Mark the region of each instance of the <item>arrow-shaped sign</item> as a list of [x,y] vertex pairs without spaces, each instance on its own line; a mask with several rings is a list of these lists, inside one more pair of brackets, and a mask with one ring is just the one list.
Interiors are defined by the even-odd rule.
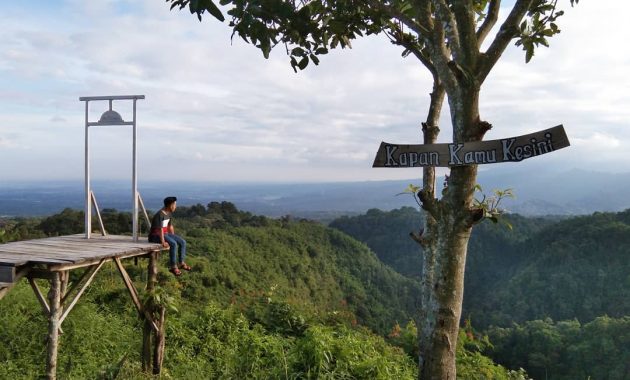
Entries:
[[509,162],[518,162],[526,159],[555,151],[570,146],[569,140],[562,125],[560,125],[549,129],[526,135],[504,139],[461,143],[412,145],[393,144],[382,142],[374,160],[373,167],[399,168],[433,166],[442,167]]

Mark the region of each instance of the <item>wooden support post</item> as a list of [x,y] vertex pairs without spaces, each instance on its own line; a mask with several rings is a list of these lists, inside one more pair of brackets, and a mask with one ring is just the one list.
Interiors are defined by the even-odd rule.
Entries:
[[[63,322],[76,303],[90,284],[99,270],[105,262],[104,258],[99,264],[91,267],[86,271],[86,275],[89,271],[90,275],[74,297],[70,303],[65,309],[60,319],[60,324]],[[65,303],[65,297],[64,300]]]
[[69,290],[67,290],[65,294],[62,297],[61,303],[64,305],[66,304],[67,300],[72,293],[82,284],[86,277],[95,271],[97,265],[98,265],[99,269],[102,265],[106,260],[107,259],[102,259],[99,263],[92,266],[88,267],[77,281],[73,283]]
[[150,230],[151,226],[151,221],[148,215],[148,213],[144,204],[141,195],[140,197],[140,193],[138,193],[138,199],[141,210],[142,209],[148,229],[149,228]]
[[50,317],[50,310],[49,306],[34,279],[30,277],[28,277],[28,279],[29,283],[42,307],[45,316],[48,318]]
[[[143,331],[142,361],[142,367],[143,371],[148,372],[152,366],[152,357],[151,353],[152,343],[152,334],[153,328],[147,318],[144,318]],[[157,256],[158,252],[154,251],[149,254],[147,277],[147,292],[151,293],[155,288],[157,281]]]
[[151,356],[152,340],[153,337],[152,332],[153,330],[149,322],[145,318],[143,326],[143,336],[141,357],[142,365],[142,370],[145,372],[150,372],[152,365],[151,360],[152,354]]
[[123,266],[119,258],[115,256],[114,260],[124,282],[129,292],[133,302],[137,309],[140,317],[143,317],[150,321],[152,327],[154,331],[158,331],[159,329],[154,320],[151,314],[146,311],[143,306],[140,302],[138,294],[136,289],[131,279],[126,271]]
[[59,272],[55,272],[50,282],[51,284],[50,289],[48,294],[50,311],[49,316],[48,343],[47,354],[46,377],[49,380],[56,380],[57,358],[59,339],[60,318],[61,312],[60,304],[61,298],[61,281]]
[[[61,299],[62,301],[65,297],[68,285],[69,277],[69,271],[65,270],[67,271],[61,271],[60,274],[60,293]],[[62,314],[64,310],[64,304],[61,300],[60,303],[60,307]],[[61,322],[60,320],[60,326],[61,324],[62,320]]]
[[99,223],[99,225],[102,235],[105,236],[107,235],[102,218],[100,212],[95,196],[94,192],[90,190],[90,192],[92,203],[95,209]]
[[165,344],[165,307],[161,306],[160,308],[159,331],[155,332],[154,347],[153,370],[153,374],[158,375],[160,374],[164,356]]
[[[37,284],[34,278],[28,276],[29,283],[42,307],[43,314],[46,318],[50,318],[50,308],[47,302]],[[63,334],[63,329],[61,328],[62,320],[59,320],[59,334]],[[61,305],[59,309],[62,309]]]

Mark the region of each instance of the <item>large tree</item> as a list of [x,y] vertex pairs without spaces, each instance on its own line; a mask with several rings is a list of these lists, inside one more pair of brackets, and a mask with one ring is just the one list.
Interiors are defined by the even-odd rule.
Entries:
[[[333,48],[351,46],[351,40],[366,35],[381,34],[403,48],[403,56],[414,56],[431,72],[434,82],[427,118],[423,125],[424,143],[434,143],[439,132],[438,121],[445,93],[448,97],[454,143],[480,141],[491,127],[490,123],[482,120],[479,113],[479,96],[482,85],[506,48],[513,42],[524,48],[527,62],[531,59],[538,44],[548,46],[547,39],[560,31],[554,21],[563,14],[557,7],[558,0],[515,0],[502,9],[500,0],[222,0],[217,5],[211,0],[166,0],[173,8],[188,9],[201,20],[206,11],[220,21],[226,20],[222,12],[227,12],[234,35],[258,47],[267,58],[273,47],[284,46],[294,70],[306,68],[310,62],[317,65],[321,57]],[[435,173],[433,168],[423,168],[423,186],[418,195],[426,212],[425,228],[422,236],[415,236],[423,247],[421,310],[419,318],[419,376],[424,379],[456,379],[455,355],[461,312],[467,245],[473,226],[481,216],[473,201],[477,172],[477,165],[452,166],[444,191],[438,196],[435,192]],[[502,11],[507,13],[497,31],[493,32]],[[567,0],[572,5],[579,0]],[[485,41],[491,35],[493,40]]]

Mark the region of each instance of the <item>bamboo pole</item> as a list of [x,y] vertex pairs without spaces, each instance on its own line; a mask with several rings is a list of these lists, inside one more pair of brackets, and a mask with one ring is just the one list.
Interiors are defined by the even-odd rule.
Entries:
[[61,281],[59,272],[54,272],[51,281],[50,279],[51,286],[48,294],[50,311],[49,319],[48,340],[47,356],[46,377],[49,380],[56,380],[57,360],[61,309],[60,305],[61,295]]

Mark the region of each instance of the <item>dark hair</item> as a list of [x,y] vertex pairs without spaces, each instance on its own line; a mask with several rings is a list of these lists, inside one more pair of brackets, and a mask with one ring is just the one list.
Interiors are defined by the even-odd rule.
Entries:
[[173,196],[168,196],[170,197],[166,197],[163,201],[164,203],[164,207],[168,207],[173,203],[177,201],[177,198]]

